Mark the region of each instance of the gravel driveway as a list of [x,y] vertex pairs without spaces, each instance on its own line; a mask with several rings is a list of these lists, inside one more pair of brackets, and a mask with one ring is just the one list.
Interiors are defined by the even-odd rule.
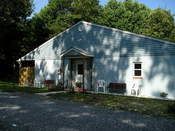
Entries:
[[45,96],[41,96],[32,94],[20,93],[4,93],[0,92],[0,130],[25,131],[74,131],[130,131],[162,131],[175,130],[175,120],[172,119],[158,118],[141,115],[141,114],[122,111],[115,111],[89,106],[88,105],[58,100],[53,100],[49,99]]

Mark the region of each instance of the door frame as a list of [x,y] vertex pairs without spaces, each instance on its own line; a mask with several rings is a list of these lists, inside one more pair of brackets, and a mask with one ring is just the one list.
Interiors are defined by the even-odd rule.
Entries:
[[79,58],[76,59],[70,59],[71,63],[70,61],[71,65],[71,79],[75,81],[76,81],[76,77],[78,74],[78,66],[79,64],[83,64],[83,69],[82,80],[82,84],[83,90],[85,85],[84,84],[85,75],[84,77],[86,68],[85,63],[85,59]]

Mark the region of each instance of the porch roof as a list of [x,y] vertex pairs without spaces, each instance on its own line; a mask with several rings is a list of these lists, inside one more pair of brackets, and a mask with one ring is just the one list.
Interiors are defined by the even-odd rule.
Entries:
[[61,57],[82,57],[80,56],[85,57],[93,57],[95,56],[82,49],[76,47],[72,47],[68,49],[63,51],[61,54]]

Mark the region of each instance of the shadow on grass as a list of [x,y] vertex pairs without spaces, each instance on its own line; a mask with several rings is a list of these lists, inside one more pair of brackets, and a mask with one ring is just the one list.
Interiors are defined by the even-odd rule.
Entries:
[[27,87],[17,86],[19,85],[15,83],[5,82],[0,81],[0,91],[3,92],[20,92],[35,93],[39,93],[51,91],[47,89],[49,88],[44,87],[46,88],[41,88],[31,87]]
[[169,104],[167,108],[167,112],[174,115],[175,117],[175,103],[171,104]]
[[148,115],[153,116],[159,116],[164,117],[175,118],[175,101],[161,100],[146,98],[141,98],[126,96],[117,96],[101,94],[77,93],[58,93],[60,94],[56,94],[48,95],[52,98],[56,99],[67,100],[77,102],[79,102],[95,106],[98,106],[110,109],[117,110],[123,110],[128,111],[137,112]]
[[3,123],[5,122],[0,121],[0,131],[12,131],[12,130],[10,126],[11,125],[5,124]]

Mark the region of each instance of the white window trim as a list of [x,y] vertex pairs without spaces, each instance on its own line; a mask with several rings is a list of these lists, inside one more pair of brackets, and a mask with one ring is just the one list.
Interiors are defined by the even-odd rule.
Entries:
[[[142,62],[133,62],[133,78],[136,79],[142,79],[143,77],[143,71],[142,66]],[[140,70],[141,72],[141,76],[135,76],[135,70]],[[141,64],[141,69],[135,69],[135,64]]]

